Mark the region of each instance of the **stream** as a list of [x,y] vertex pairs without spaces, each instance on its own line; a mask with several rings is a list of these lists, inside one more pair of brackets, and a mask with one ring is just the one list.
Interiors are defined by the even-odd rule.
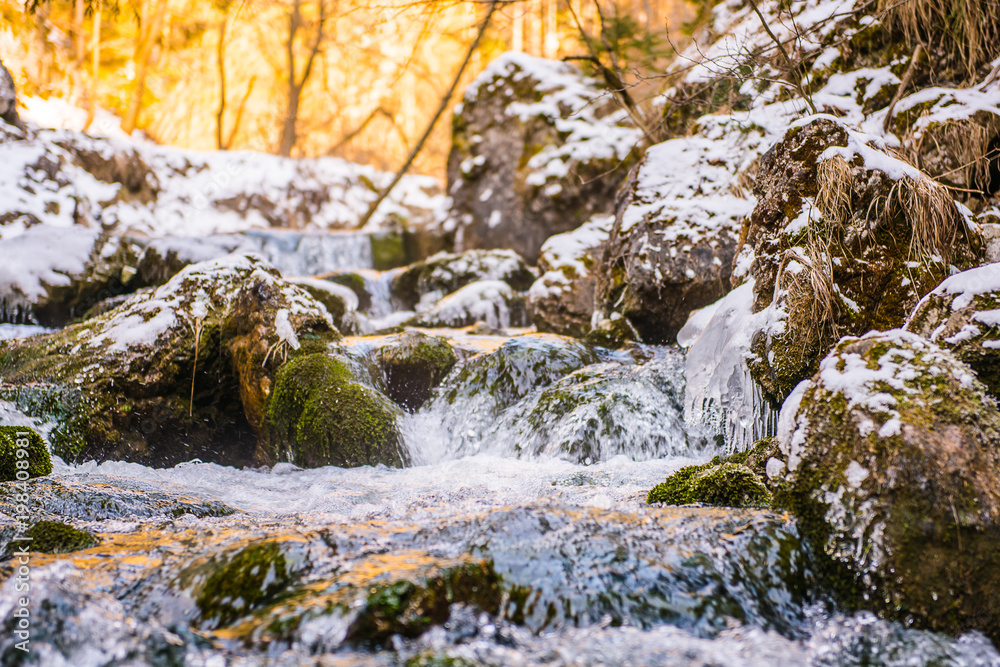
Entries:
[[[645,492],[677,469],[719,452],[683,418],[684,352],[669,348],[644,348],[638,365],[629,354],[606,351],[593,367],[605,375],[594,391],[627,397],[632,411],[611,412],[610,424],[596,429],[589,463],[571,463],[549,444],[594,422],[586,415],[554,424],[541,442],[523,421],[546,387],[565,374],[550,366],[515,372],[516,399],[498,407],[478,391],[461,391],[454,371],[423,408],[404,418],[403,431],[415,465],[402,470],[383,467],[299,469],[284,462],[269,470],[235,469],[195,460],[164,470],[121,461],[68,465],[56,459],[54,474],[33,483],[30,502],[40,518],[68,520],[99,535],[101,546],[61,556],[31,555],[31,653],[12,650],[16,579],[8,576],[0,591],[0,651],[7,665],[387,665],[1000,665],[1000,653],[978,632],[951,638],[837,608],[816,581],[810,557],[790,516],[768,510],[646,506]],[[452,333],[460,346],[485,352],[497,349],[507,338]],[[0,418],[5,423],[37,424],[4,403]],[[543,350],[550,339],[530,334],[513,342]],[[0,544],[10,541],[13,523],[2,518]],[[9,493],[0,499],[0,516],[12,513]],[[5,325],[2,336],[38,332]],[[363,351],[364,337],[351,342]]]

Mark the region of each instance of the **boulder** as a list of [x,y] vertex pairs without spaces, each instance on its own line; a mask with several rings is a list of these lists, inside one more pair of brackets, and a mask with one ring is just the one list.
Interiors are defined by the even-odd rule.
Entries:
[[990,264],[951,276],[921,300],[906,322],[905,329],[916,333],[953,353],[959,359],[973,369],[979,379],[994,397],[1000,396],[1000,264]]
[[744,230],[744,241],[736,261],[734,279],[741,281],[748,276],[753,280],[754,313],[769,310],[768,326],[753,332],[749,370],[769,400],[778,405],[799,381],[814,374],[822,357],[841,336],[900,327],[919,299],[949,275],[952,266],[973,266],[981,252],[980,236],[944,189],[907,163],[887,153],[882,141],[851,129],[833,117],[818,117],[794,124],[761,160],[754,190],[759,200]]
[[342,333],[349,335],[355,333],[357,329],[357,313],[359,309],[359,299],[354,291],[337,283],[322,279],[312,278],[290,277],[289,282],[298,286],[307,292],[327,309],[331,316],[335,327]]
[[408,326],[462,328],[482,321],[491,332],[514,327],[530,326],[524,295],[514,290],[508,283],[497,280],[483,280],[468,284],[453,293],[442,298],[430,308],[420,310],[416,316],[407,322]]
[[612,216],[596,216],[575,230],[551,237],[542,245],[538,266],[542,274],[532,285],[527,294],[529,312],[537,330],[582,338],[591,328],[591,321],[595,306],[595,294],[599,266],[613,221]]
[[405,309],[410,310],[428,307],[446,295],[450,294],[471,283],[478,281],[503,281],[517,291],[527,290],[535,280],[537,276],[533,269],[513,250],[472,250],[460,254],[440,253],[420,262],[412,264],[393,276],[391,280],[392,297]]
[[762,136],[756,132],[740,132],[737,117],[704,118],[699,134],[665,142],[649,148],[620,192],[615,221],[603,255],[596,292],[597,321],[625,319],[617,325],[647,343],[672,343],[691,312],[715,302],[729,291],[731,270],[743,218],[752,210],[753,203],[746,186]]
[[254,449],[276,372],[287,357],[340,338],[325,308],[301,289],[282,280],[276,270],[258,257],[239,255],[187,267],[162,287],[136,296],[104,315],[50,334],[0,342],[0,397],[15,402],[24,413],[56,423],[49,437],[53,453],[70,462],[108,459],[134,461],[150,465],[171,465],[194,458],[234,465],[245,465],[254,462]]
[[795,513],[800,530],[814,551],[827,580],[849,606],[874,609],[885,616],[929,629],[957,633],[976,627],[997,642],[1000,637],[1000,599],[994,593],[1000,570],[1000,410],[970,370],[951,353],[913,333],[895,330],[842,340],[822,362],[815,377],[798,385],[781,409],[777,441],[787,461],[787,473],[778,466],[767,471],[782,481],[774,499]]
[[510,52],[495,59],[467,89],[454,114],[452,148],[448,161],[448,191],[452,198],[451,217],[455,222],[455,249],[510,247],[534,264],[544,241],[550,236],[575,229],[595,215],[612,213],[615,193],[626,175],[642,133],[628,125],[627,116],[601,87],[571,64]]
[[418,331],[407,331],[401,334],[386,337],[379,341],[373,355],[385,378],[386,392],[391,399],[406,410],[411,412],[419,408],[431,395],[432,391],[447,375],[458,360],[455,351],[445,338],[438,336],[430,336]]
[[356,372],[350,361],[338,355],[325,352],[317,352],[295,358],[278,371],[267,409],[266,434],[262,444],[265,453],[257,457],[269,462],[286,461],[302,467],[316,467],[327,465],[346,467],[381,464],[399,467],[409,464],[409,457],[398,428],[399,409],[377,389],[365,383],[362,375]]
[[0,255],[6,260],[0,268],[0,322],[35,323],[50,327],[62,326],[83,315],[98,302],[134,291],[135,286],[132,281],[135,258],[142,250],[138,243],[99,231],[76,226],[66,228],[48,225],[36,225],[15,236],[0,238]]

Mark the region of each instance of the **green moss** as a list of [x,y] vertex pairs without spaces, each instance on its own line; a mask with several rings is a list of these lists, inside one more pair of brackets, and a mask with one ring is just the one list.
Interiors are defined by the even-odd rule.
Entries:
[[680,505],[696,503],[733,507],[755,507],[768,506],[771,501],[771,495],[765,482],[767,478],[764,469],[769,458],[778,454],[777,447],[773,438],[765,438],[746,451],[735,454],[727,458],[715,457],[709,463],[682,468],[651,490],[647,496],[647,503],[662,503],[672,505]]
[[260,607],[273,601],[289,588],[295,578],[278,543],[270,542],[248,546],[240,550],[219,566],[211,564],[213,568],[196,598],[196,603],[200,612],[203,626],[213,628],[227,625]]
[[446,339],[436,336],[430,336],[417,332],[406,332],[393,344],[387,345],[379,350],[379,361],[385,375],[388,397],[407,410],[415,410],[429,398],[434,387],[438,385],[458,361],[456,353]]
[[43,440],[35,431],[28,427],[10,426],[0,426],[0,481],[13,481],[18,480],[18,472],[22,472],[21,477],[26,473],[28,479],[47,475],[53,471],[49,452]]
[[333,354],[316,353],[293,359],[278,372],[267,410],[268,439],[272,457],[276,460],[288,460],[303,467],[317,467],[325,465],[351,466],[384,464],[395,466],[406,465],[407,460],[396,424],[397,414],[388,400],[374,389],[358,383],[346,363]]
[[99,544],[100,540],[91,533],[74,528],[64,523],[51,521],[41,521],[34,524],[25,532],[25,536],[31,538],[30,549],[35,552],[55,554],[67,553],[90,548]]
[[498,612],[502,596],[499,579],[489,562],[471,562],[450,567],[421,582],[399,581],[372,587],[363,608],[347,632],[348,641],[375,646],[383,644],[395,635],[412,638],[418,636],[434,625],[439,625],[449,620],[451,604],[460,602],[494,614]]

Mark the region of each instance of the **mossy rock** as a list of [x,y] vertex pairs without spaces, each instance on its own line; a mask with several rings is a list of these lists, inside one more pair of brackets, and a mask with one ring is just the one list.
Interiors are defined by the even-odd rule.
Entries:
[[499,611],[502,597],[500,579],[489,562],[468,562],[445,568],[435,574],[420,581],[403,580],[372,586],[361,610],[348,629],[346,638],[350,642],[374,647],[384,645],[395,635],[410,638],[418,637],[432,626],[444,624],[449,618],[452,604],[459,603],[473,606],[488,613],[495,614]]
[[791,509],[825,579],[846,606],[873,609],[883,616],[928,629],[956,634],[975,628],[996,641],[1000,638],[1000,602],[994,586],[1000,577],[1000,410],[970,370],[951,353],[910,332],[897,330],[842,340],[824,360],[813,380],[801,384],[786,401],[779,418],[778,440],[789,470],[775,491],[775,505]]
[[414,309],[423,300],[437,300],[474,282],[486,280],[497,280],[505,282],[515,291],[526,291],[536,279],[535,271],[513,250],[471,250],[463,253],[440,253],[420,262],[411,265],[394,276],[391,284],[392,296],[407,309]]
[[376,270],[383,271],[407,265],[410,261],[408,250],[403,233],[396,231],[373,232],[370,236],[373,266]]
[[408,331],[392,338],[390,342],[379,347],[376,353],[377,362],[384,372],[388,397],[408,411],[417,410],[431,395],[432,391],[447,375],[458,360],[454,350],[445,338],[427,335],[416,331]]
[[53,521],[39,521],[25,531],[25,536],[31,538],[29,548],[35,552],[53,554],[62,554],[87,549],[98,545],[100,541],[97,537],[88,532],[74,528],[64,523]]
[[0,342],[0,398],[14,402],[22,412],[56,424],[49,437],[53,452],[68,462],[123,460],[152,465],[172,465],[195,458],[227,465],[262,464],[252,458],[274,373],[288,355],[305,346],[310,335],[328,342],[341,339],[325,309],[303,290],[283,280],[276,269],[255,256],[232,256],[186,267],[163,286],[138,295],[99,317],[50,334]]
[[6,482],[40,477],[50,474],[53,468],[48,448],[39,434],[29,427],[0,425],[0,481]]
[[398,467],[410,463],[397,424],[399,412],[389,399],[373,388],[362,383],[344,358],[329,353],[314,353],[295,358],[282,367],[276,376],[275,387],[268,404],[266,420],[267,433],[264,458],[273,462],[288,461],[300,466],[313,468],[328,465],[347,467],[382,464]]
[[989,264],[951,276],[921,300],[905,324],[906,328],[951,351],[974,370],[978,378],[994,397],[1000,397],[1000,321],[995,317],[1000,308],[1000,265]]
[[195,602],[199,612],[199,623],[202,628],[209,629],[227,626],[238,619],[280,598],[298,579],[300,574],[287,560],[280,542],[262,542],[246,546],[236,551],[221,555],[204,564],[182,574],[182,580],[194,580],[196,584]]
[[364,275],[360,273],[349,271],[335,271],[318,277],[319,279],[329,281],[347,288],[354,292],[358,299],[358,310],[362,312],[368,311],[372,305],[372,295],[369,291],[368,287],[368,283]]
[[878,163],[860,158],[863,151],[879,151],[878,146],[860,145],[865,139],[839,121],[823,118],[792,128],[761,158],[754,191],[759,199],[745,227],[740,264],[747,266],[753,282],[755,314],[768,310],[767,322],[753,333],[748,370],[769,401],[777,407],[799,382],[815,374],[821,359],[842,336],[901,327],[917,302],[950,274],[952,267],[965,268],[977,265],[984,249],[978,232],[967,223],[947,191],[898,158],[880,151]]

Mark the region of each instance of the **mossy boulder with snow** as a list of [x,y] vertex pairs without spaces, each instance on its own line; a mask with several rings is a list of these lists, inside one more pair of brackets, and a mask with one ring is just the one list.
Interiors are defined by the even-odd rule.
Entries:
[[441,327],[460,328],[482,322],[490,331],[502,330],[513,327],[524,327],[530,325],[524,293],[516,292],[507,282],[495,280],[485,280],[471,283],[444,297],[428,308],[421,308],[415,317],[407,321],[406,325],[421,327]]
[[387,397],[363,380],[346,358],[326,352],[317,352],[295,358],[277,372],[266,415],[267,435],[262,445],[265,452],[257,457],[270,463],[285,461],[304,467],[331,465],[346,467],[381,464],[399,467],[409,464],[409,456],[403,444],[397,422],[401,412]]
[[384,375],[387,395],[400,406],[409,411],[416,410],[429,398],[434,388],[443,380],[458,361],[455,351],[444,337],[432,336],[416,331],[407,331],[401,334],[388,336],[379,341],[373,355]]
[[787,462],[787,471],[769,470],[780,482],[775,500],[795,513],[800,530],[816,554],[826,579],[849,606],[874,609],[883,615],[934,630],[956,633],[975,627],[997,641],[1000,637],[1000,601],[994,589],[1000,573],[1000,413],[970,369],[947,351],[913,333],[895,330],[842,340],[823,361],[815,377],[799,385],[784,404],[779,420],[778,441]]
[[691,312],[715,302],[727,292],[742,219],[753,209],[745,174],[750,169],[762,138],[757,131],[741,131],[735,117],[704,118],[705,126],[700,134],[664,142],[648,149],[621,192],[616,215],[599,272],[596,299],[600,319],[618,320],[642,342],[671,344]]
[[879,140],[851,129],[836,119],[824,117],[794,125],[761,160],[755,186],[758,202],[744,229],[745,242],[736,261],[734,280],[753,279],[754,312],[768,311],[767,325],[754,333],[749,371],[771,401],[779,404],[797,383],[815,372],[820,360],[841,336],[899,327],[922,296],[948,276],[953,266],[973,266],[982,250],[978,231],[966,220],[946,190],[903,161],[889,154]]
[[406,309],[426,309],[443,297],[477,281],[503,281],[516,291],[526,291],[537,277],[533,269],[525,263],[524,259],[513,250],[473,250],[462,253],[439,253],[423,261],[413,264],[394,275],[391,281],[392,297]]
[[325,307],[330,314],[335,327],[343,334],[350,335],[356,332],[357,326],[357,315],[360,305],[359,300],[354,290],[332,281],[317,278],[289,277],[289,282],[303,289]]
[[52,472],[52,465],[49,451],[44,441],[36,431],[28,427],[0,425],[0,482],[22,480],[44,476]]
[[53,453],[69,461],[115,459],[167,466],[194,458],[236,465],[250,464],[275,372],[288,357],[341,338],[324,307],[299,288],[284,281],[273,267],[253,256],[234,256],[188,267],[158,289],[135,296],[117,308],[98,317],[54,333],[23,339],[0,341],[0,397],[14,401],[23,412],[57,423],[50,436]]
[[538,330],[581,338],[589,332],[595,307],[595,294],[600,264],[613,220],[613,216],[596,216],[575,230],[551,237],[542,246],[538,266],[542,274],[532,285],[527,294],[529,313]]
[[451,216],[456,222],[455,249],[508,247],[517,251],[529,261],[534,262],[544,241],[550,236],[575,229],[595,215],[612,213],[615,195],[636,155],[635,149],[643,135],[629,124],[627,116],[599,86],[571,64],[510,52],[494,60],[467,89],[454,114],[452,148],[448,162],[448,191],[452,198]]
[[974,370],[977,376],[994,396],[1000,395],[1000,264],[990,264],[951,276],[921,300],[906,322],[906,328],[951,351]]

